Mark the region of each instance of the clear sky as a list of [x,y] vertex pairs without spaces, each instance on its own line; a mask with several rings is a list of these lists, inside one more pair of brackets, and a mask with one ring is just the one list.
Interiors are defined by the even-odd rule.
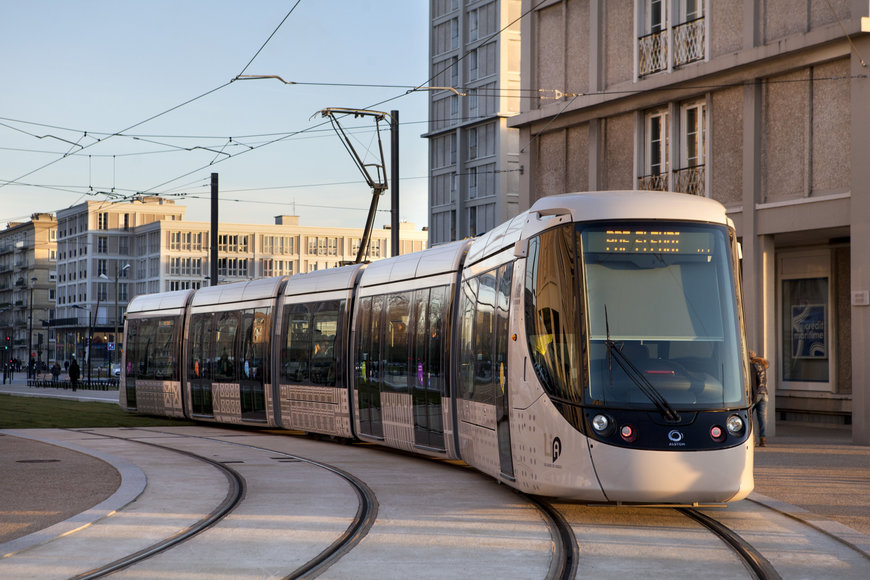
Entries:
[[[3,3],[0,31],[0,229],[9,221],[26,220],[34,212],[51,212],[89,200],[103,201],[140,192],[170,196],[187,207],[187,220],[209,221],[209,174],[219,173],[222,222],[273,224],[275,214],[298,214],[301,225],[363,227],[372,192],[337,136],[317,112],[328,107],[400,111],[400,219],[425,226],[427,218],[427,142],[419,136],[426,131],[427,93],[404,88],[427,83],[428,1],[424,0],[195,0],[32,0]],[[344,120],[354,131],[354,145],[369,164],[378,160],[372,119]],[[230,81],[243,72],[250,75],[275,75],[300,84],[286,85],[276,80]],[[382,134],[388,166],[390,139],[386,126]],[[390,210],[389,191],[380,199],[380,210]],[[389,223],[389,213],[381,211],[375,227]]]

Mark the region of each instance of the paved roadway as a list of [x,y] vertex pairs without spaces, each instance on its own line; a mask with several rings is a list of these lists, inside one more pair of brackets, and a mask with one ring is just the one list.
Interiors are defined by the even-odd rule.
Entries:
[[[545,577],[551,549],[549,534],[535,511],[506,488],[471,470],[361,447],[206,427],[181,427],[151,433],[140,430],[48,430],[0,431],[0,577],[65,578],[106,560],[108,553],[126,553],[198,518],[222,493],[226,479],[205,464],[103,435],[171,442],[244,469],[252,501],[235,518],[242,524],[236,532],[222,531],[217,552],[192,541],[187,549],[124,572],[131,577],[166,576],[183,560],[200,558],[199,569],[234,577],[242,553],[276,566],[258,571],[259,576],[286,574],[345,526],[356,504],[346,485],[320,472],[239,447],[236,442],[267,441],[271,449],[338,463],[376,488],[381,505],[378,522],[367,538],[366,550],[356,550],[331,567],[324,578],[389,577]],[[848,429],[779,422],[776,436],[756,453],[756,492],[749,498],[777,508],[829,532],[870,553],[870,448],[851,444]],[[51,389],[30,389],[19,382],[0,386],[0,392],[117,402],[117,392],[55,392]],[[58,553],[59,542],[44,543],[67,533],[66,548]],[[752,502],[739,502],[737,515],[751,510]],[[193,440],[181,436],[206,435],[223,441]],[[441,554],[436,562],[424,554]]]

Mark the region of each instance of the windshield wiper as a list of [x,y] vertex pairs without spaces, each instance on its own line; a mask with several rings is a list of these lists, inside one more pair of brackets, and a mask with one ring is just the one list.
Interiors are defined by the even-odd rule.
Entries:
[[606,344],[608,353],[608,362],[610,369],[610,378],[612,386],[612,361],[616,361],[617,365],[624,371],[626,375],[656,407],[665,419],[672,422],[679,422],[681,418],[678,412],[670,405],[665,397],[656,389],[636,366],[627,358],[610,338],[607,310],[605,305]]

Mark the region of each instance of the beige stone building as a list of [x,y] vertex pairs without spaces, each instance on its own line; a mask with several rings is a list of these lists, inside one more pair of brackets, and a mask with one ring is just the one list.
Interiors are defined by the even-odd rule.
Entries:
[[713,198],[725,204],[742,240],[745,307],[749,345],[770,358],[771,412],[781,419],[852,424],[853,440],[870,444],[870,256],[870,70],[870,2],[860,0],[524,0],[522,86],[527,92],[559,90],[565,96],[561,100],[524,99],[522,112],[507,124],[520,130],[520,162],[526,169],[520,181],[521,210],[542,196],[580,190],[669,189]]
[[44,363],[54,357],[50,347],[54,342],[54,336],[49,321],[54,318],[56,269],[55,262],[56,248],[55,244],[56,222],[53,215],[45,213],[35,213],[28,222],[9,223],[5,230],[0,231],[0,330],[3,334],[0,338],[0,364],[13,360],[20,361],[23,370],[30,359]]
[[[57,211],[57,360],[69,360],[74,354],[81,360],[87,360],[87,336],[93,336],[90,352],[93,367],[105,368],[110,362],[119,360],[114,349],[116,329],[122,329],[125,306],[135,295],[210,286],[210,223],[185,221],[185,208],[163,198],[147,197],[133,202],[88,202]],[[355,259],[362,236],[362,229],[301,226],[298,216],[277,216],[274,225],[220,223],[218,235],[218,283],[266,277],[279,276],[330,268]],[[405,222],[400,225],[400,250],[403,254],[425,249],[428,232]],[[368,256],[371,261],[390,256],[390,229],[372,231]]]

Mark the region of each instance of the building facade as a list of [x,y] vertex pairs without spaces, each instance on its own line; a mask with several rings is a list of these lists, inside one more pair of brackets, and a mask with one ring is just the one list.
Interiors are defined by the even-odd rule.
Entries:
[[54,319],[56,298],[55,280],[56,276],[56,221],[51,214],[35,213],[28,222],[8,224],[7,229],[0,231],[0,328],[3,351],[0,355],[0,363],[18,360],[23,370],[31,359],[41,364],[53,359],[54,333],[50,323]]
[[433,245],[478,235],[516,215],[520,166],[518,162],[518,131],[507,127],[507,118],[519,112],[520,34],[519,20],[520,0],[431,0],[429,129],[425,136],[429,141],[429,243]]
[[511,120],[526,147],[519,162],[529,169],[521,178],[521,209],[543,196],[578,190],[667,189],[709,197],[724,203],[742,241],[745,307],[749,346],[770,359],[771,413],[782,419],[852,424],[853,440],[870,444],[870,255],[864,249],[870,246],[870,89],[866,59],[870,59],[870,6],[866,0],[524,0],[522,85],[527,92],[556,87],[566,95],[560,101],[524,100],[522,113]]
[[[81,361],[92,360],[91,367],[104,374],[109,365],[120,360],[120,344],[115,348],[116,336],[120,336],[126,305],[135,295],[211,286],[210,255],[210,223],[185,221],[185,208],[163,198],[147,197],[133,202],[87,202],[57,212],[57,316],[53,323],[57,333],[56,359],[68,362],[74,355]],[[355,260],[362,237],[362,229],[300,226],[298,216],[277,216],[274,225],[237,224],[220,223],[218,237],[218,283],[294,274],[335,267]],[[400,252],[405,253],[423,250],[429,233],[405,222],[400,227]],[[372,231],[368,254],[369,261],[390,256],[390,229]]]

